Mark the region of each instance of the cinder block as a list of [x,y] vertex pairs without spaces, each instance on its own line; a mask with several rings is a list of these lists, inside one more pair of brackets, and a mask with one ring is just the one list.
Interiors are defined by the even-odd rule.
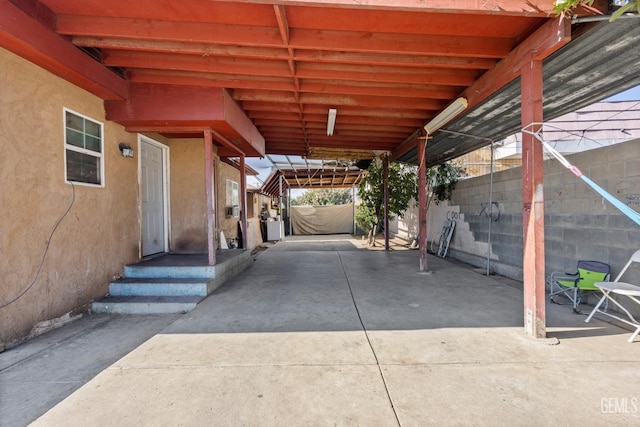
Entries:
[[598,245],[576,245],[576,258],[583,260],[593,260],[605,262],[609,259],[609,253],[610,249],[608,246]]
[[548,225],[548,223],[545,219],[545,240],[548,240],[555,241],[553,240],[562,241],[564,240],[563,236],[563,232],[564,228],[562,227],[552,226]]
[[584,213],[589,211],[589,203],[588,199],[580,198],[573,198],[571,199],[567,199],[562,201],[562,206],[561,208],[563,213],[567,214],[571,214]]
[[[610,236],[609,238],[610,233],[608,230],[591,228],[589,230],[590,242],[596,244],[607,245],[611,246],[610,243]],[[626,241],[626,238],[623,239]]]
[[607,242],[610,248],[625,248],[629,247],[629,235],[628,231],[622,230],[602,230],[602,236],[599,232],[594,238],[601,242]]
[[545,185],[545,190],[544,195],[545,199],[564,199],[571,198],[576,196],[576,185],[574,182],[564,183],[560,182],[550,186]]
[[597,229],[606,229],[608,220],[608,215],[604,214],[586,214],[582,215],[578,215],[574,216],[574,224],[580,228]]
[[628,248],[633,248],[640,249],[640,233],[636,227],[636,229],[622,232],[626,234],[627,238]]
[[635,157],[630,157],[625,161],[624,170],[624,176],[628,178],[631,177],[636,177],[640,176],[640,158],[637,154]]
[[[640,234],[635,223],[620,213],[598,193],[555,160],[545,161],[545,252],[548,266],[575,269],[576,260],[590,258],[607,261],[610,256],[623,265],[633,251],[640,248]],[[500,258],[498,268],[515,272],[522,267],[522,168],[494,173],[493,200],[498,203],[500,215],[497,221],[491,223],[493,253]],[[640,195],[640,142],[633,141],[610,147],[577,154],[568,157],[570,162],[576,165],[601,186],[622,200],[628,195]],[[454,199],[477,241],[487,241],[489,218],[482,212],[482,204],[488,203],[489,182],[487,176],[462,181],[454,194]],[[473,248],[460,248],[460,251],[473,251]],[[482,257],[486,255],[474,253],[473,256]],[[640,284],[640,267],[637,276]]]
[[564,241],[569,243],[573,243],[579,246],[587,245],[591,244],[591,239],[590,230],[587,230],[575,228],[565,228],[562,232],[563,237]]
[[608,215],[607,227],[610,229],[617,230],[615,229],[627,230],[635,228],[637,231],[637,224],[625,215],[621,214],[615,213]]
[[603,180],[615,180],[624,176],[625,164],[625,160],[619,160],[604,164],[592,165],[589,169],[588,175],[590,179],[597,183],[601,182]]
[[516,251],[512,246],[508,245],[496,244],[492,244],[492,249],[493,253],[498,255],[501,263],[522,267],[523,259],[522,250]]
[[[609,257],[608,261],[612,268],[612,280],[617,276],[632,255],[638,248],[635,249],[613,248],[609,252]],[[640,266],[632,266],[621,280],[633,283],[640,284]]]
[[545,241],[545,255],[561,259],[564,257],[568,257],[574,260],[576,252],[576,244],[559,241]]
[[573,215],[568,215],[564,213],[555,213],[553,214],[545,215],[545,227],[549,225],[549,226],[562,227],[560,228],[570,227],[574,226],[575,223]]
[[516,236],[506,234],[496,233],[492,233],[492,242],[495,242],[497,244],[507,246],[511,246],[515,248],[522,244],[522,238],[519,238]]

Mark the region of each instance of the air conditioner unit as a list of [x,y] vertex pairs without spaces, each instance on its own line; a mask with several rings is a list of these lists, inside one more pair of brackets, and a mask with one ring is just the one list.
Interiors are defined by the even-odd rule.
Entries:
[[226,216],[227,218],[232,217],[239,217],[239,207],[237,206],[230,206],[226,207]]

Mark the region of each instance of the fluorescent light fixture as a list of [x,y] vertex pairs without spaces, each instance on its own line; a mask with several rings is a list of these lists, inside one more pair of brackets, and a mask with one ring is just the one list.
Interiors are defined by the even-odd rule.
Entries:
[[337,113],[337,109],[334,108],[330,108],[328,113],[327,132],[327,136],[332,136],[334,131],[335,122]]
[[462,97],[458,98],[435,117],[428,123],[424,127],[425,131],[430,135],[435,132],[450,121],[461,112],[467,108],[468,102],[466,98]]

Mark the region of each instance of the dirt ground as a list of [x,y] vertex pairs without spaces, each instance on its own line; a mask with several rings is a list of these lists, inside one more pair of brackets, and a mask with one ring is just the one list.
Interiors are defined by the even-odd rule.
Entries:
[[[352,237],[358,241],[363,249],[372,250],[385,250],[385,238],[384,234],[378,234],[375,239],[375,245],[373,246],[368,245],[367,236],[353,235]],[[406,240],[399,237],[390,237],[389,244],[389,250],[414,250],[411,247],[411,242]]]

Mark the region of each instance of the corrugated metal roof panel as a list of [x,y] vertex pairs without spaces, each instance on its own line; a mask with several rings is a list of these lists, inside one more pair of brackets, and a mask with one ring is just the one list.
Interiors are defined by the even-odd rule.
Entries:
[[[594,25],[566,46],[545,60],[543,65],[544,83],[544,118],[548,120],[581,108],[629,88],[640,85],[640,48],[640,22],[636,18],[612,22],[602,22]],[[521,130],[520,103],[520,80],[516,79],[487,100],[446,127],[446,130],[497,140],[503,139]],[[438,132],[427,142],[427,164],[432,166],[463,155],[488,144],[488,140],[442,132]],[[417,164],[417,153],[415,148],[397,160]]]

